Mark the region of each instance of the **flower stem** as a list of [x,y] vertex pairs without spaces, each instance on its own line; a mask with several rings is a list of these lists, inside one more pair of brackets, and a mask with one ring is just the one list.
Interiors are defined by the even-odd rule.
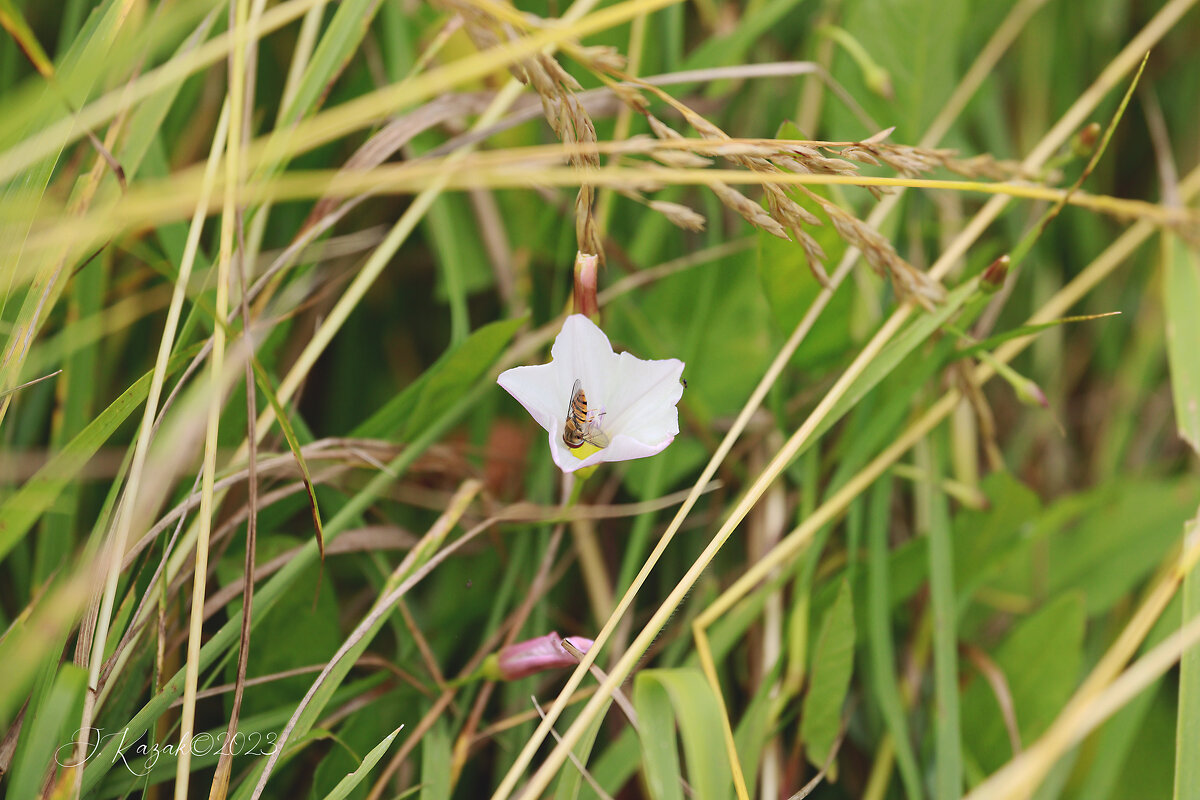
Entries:
[[[607,618],[613,607],[613,590],[604,561],[603,554],[591,520],[577,519],[569,522],[571,532],[592,611],[598,621]],[[562,506],[563,511],[576,505],[580,499],[584,482],[594,467],[566,475],[563,494],[567,497]]]

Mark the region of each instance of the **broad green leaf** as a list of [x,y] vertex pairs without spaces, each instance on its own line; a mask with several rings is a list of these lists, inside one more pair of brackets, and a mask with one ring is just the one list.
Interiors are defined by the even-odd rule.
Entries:
[[325,796],[325,800],[343,800],[371,771],[386,752],[392,742],[405,726],[401,725],[390,734],[366,755],[359,768],[345,777],[330,793]]
[[[319,565],[309,565],[299,577],[293,590],[281,598],[264,625],[254,630],[247,666],[247,678],[255,678],[326,661],[335,653],[343,638],[338,622],[339,594],[337,585],[320,585]],[[302,694],[312,684],[313,674],[300,674],[272,681],[245,693],[242,712],[256,715],[286,704]],[[296,538],[278,533],[259,534],[257,545],[256,562],[261,565],[294,548],[297,543]],[[235,547],[231,547],[216,569],[222,585],[228,585],[241,578],[244,572],[244,539]],[[227,605],[229,618],[240,626],[242,609],[241,593]],[[236,659],[230,659],[223,671],[226,681],[232,683],[236,678]],[[258,612],[260,592],[256,589],[252,606]],[[226,698],[227,704],[233,700],[231,695]]]
[[[1158,690],[1150,692],[1151,700],[1146,714],[1133,739],[1132,746],[1116,786],[1110,797],[1115,800],[1172,797],[1172,763],[1175,753],[1174,745],[1178,709],[1175,693],[1160,681]],[[1195,785],[1189,787],[1194,793],[1177,796],[1183,798],[1194,797]],[[1193,761],[1197,758],[1194,752],[1188,755]],[[1077,800],[1092,800],[1079,795]]]
[[421,738],[422,759],[421,770],[421,785],[420,800],[449,800],[451,792],[450,778],[451,770],[451,739],[446,727],[445,717],[440,717]]
[[[588,767],[593,777],[604,790],[611,795],[615,795],[618,791],[637,771],[640,764],[639,741],[637,734],[631,727],[626,727],[614,741],[608,744],[599,755],[594,756]],[[583,797],[588,798],[594,797],[585,788]]]
[[[897,125],[893,141],[916,142],[950,95],[959,76],[961,31],[970,7],[965,3],[946,3],[939,0],[853,0],[844,4],[844,27],[858,42],[876,64],[889,74],[894,98],[885,98],[868,90],[861,69],[843,52],[838,52],[833,65],[834,76],[859,100],[881,125]],[[832,106],[834,120],[851,119],[840,107]],[[841,131],[838,136],[854,135],[849,131]],[[855,120],[853,130],[857,131],[861,125]]]
[[1164,299],[1166,318],[1167,347],[1176,420],[1180,435],[1196,452],[1200,453],[1200,335],[1200,259],[1193,250],[1181,244],[1174,235],[1165,234],[1163,239]]
[[[1168,684],[1174,680],[1168,674],[1145,689],[1109,718],[1100,729],[1091,736],[1095,744],[1088,754],[1091,762],[1086,774],[1086,781],[1078,781],[1080,788],[1076,798],[1106,797],[1120,797],[1115,788],[1117,782],[1141,733],[1141,729],[1158,696],[1165,691],[1173,697],[1174,693]],[[1139,647],[1140,657],[1178,631],[1183,607],[1183,594],[1177,592]]]
[[1097,502],[1075,526],[1051,534],[1045,562],[1049,572],[1048,591],[1053,594],[1073,590],[1083,590],[1089,616],[1104,612],[1116,603],[1157,567],[1168,552],[1177,544],[1184,525],[1200,503],[1200,486],[1193,480],[1137,480],[1125,478],[1113,484],[1099,487],[1090,494]]
[[[1006,679],[1023,746],[1027,746],[1042,733],[1059,712],[1077,683],[1083,655],[1084,605],[1082,594],[1071,592],[1059,596],[1026,619],[1020,622],[998,647],[986,649]],[[963,742],[984,770],[990,772],[998,768],[1013,756],[999,706],[991,687],[982,676],[975,674],[962,699]]]
[[682,771],[675,742],[675,720],[670,697],[662,683],[646,677],[644,671],[635,680],[633,702],[638,713],[640,725],[639,736],[648,792],[653,800],[682,800],[683,794],[681,785]]
[[484,374],[525,321],[524,317],[516,319],[494,322],[479,329],[459,347],[438,362],[427,383],[423,386],[412,413],[405,425],[405,438],[410,439],[416,436]]
[[986,477],[980,486],[988,501],[988,507],[980,510],[962,509],[955,517],[953,525],[955,540],[955,587],[961,607],[979,585],[1001,566],[1008,555],[1021,547],[1041,510],[1041,504],[1036,494],[1007,471],[998,471]]
[[[148,395],[153,373],[149,371],[120,396],[18,490],[0,505],[0,561],[4,557],[54,501],[65,486],[72,481],[87,462],[135,409],[139,408]],[[200,350],[197,344],[169,359],[165,374],[170,375],[189,361]]]
[[687,779],[696,797],[727,797],[732,791],[731,771],[724,743],[721,710],[711,689],[698,669],[680,668],[645,670],[639,673],[634,682],[633,702],[639,716],[643,761],[650,793],[653,800],[674,800],[683,798],[680,781],[681,772],[675,744],[677,723],[687,766]]
[[399,435],[403,438],[410,439],[421,432],[438,413],[479,379],[495,361],[517,330],[526,320],[522,318],[498,321],[479,328],[461,345],[446,352],[415,381],[353,432],[353,437],[386,438]]
[[[825,614],[813,655],[810,684],[802,707],[800,732],[807,758],[817,769],[824,768],[840,730],[842,710],[853,671],[853,660],[856,636],[852,595],[848,581],[842,580],[834,603]],[[836,771],[831,764],[829,773],[836,776]]]

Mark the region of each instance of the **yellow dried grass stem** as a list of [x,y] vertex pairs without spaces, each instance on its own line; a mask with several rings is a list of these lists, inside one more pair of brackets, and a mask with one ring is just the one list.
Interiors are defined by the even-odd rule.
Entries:
[[[593,186],[636,190],[650,179],[657,185],[718,187],[723,184],[790,186],[830,185],[954,191],[1066,204],[1126,219],[1150,219],[1161,225],[1200,229],[1200,212],[1186,208],[1022,183],[846,175],[824,175],[757,172],[727,169],[658,169],[651,171],[635,167],[609,167],[587,174],[586,183]],[[526,188],[532,185],[580,187],[583,176],[577,168],[560,166],[531,168],[522,152],[503,151],[472,159],[457,158],[431,164],[419,163],[380,166],[365,172],[320,171],[290,173],[244,188],[244,201],[251,204],[355,195],[423,195],[435,187],[439,190]],[[51,247],[69,233],[75,241],[76,253],[81,253],[122,230],[157,226],[187,215],[200,191],[199,180],[172,181],[131,193],[118,203],[69,223],[58,223],[31,237],[31,247]],[[509,165],[487,166],[499,157]],[[43,218],[54,219],[49,210]]]
[[[188,282],[194,265],[204,221],[208,195],[216,184],[216,158],[210,157],[211,168],[206,171],[206,180],[189,231],[164,326],[132,461],[113,535],[105,552],[105,582],[89,664],[89,690],[86,695],[80,731],[90,730],[98,684],[124,552],[131,528],[155,419],[165,377],[166,367],[173,346]],[[211,157],[223,150],[229,129],[230,111],[228,104],[223,107],[213,141]]]
[[[208,567],[209,541],[214,510],[214,487],[219,429],[224,396],[222,376],[225,355],[231,269],[236,229],[239,223],[239,190],[243,180],[241,156],[246,84],[246,48],[250,7],[249,0],[239,0],[231,10],[231,31],[233,44],[227,97],[230,133],[227,137],[222,221],[220,235],[213,340],[210,368],[207,424],[203,459],[201,497],[194,565],[192,597],[178,755],[174,787],[176,800],[187,800],[190,775],[191,739],[193,733]],[[248,330],[249,320],[243,320]]]

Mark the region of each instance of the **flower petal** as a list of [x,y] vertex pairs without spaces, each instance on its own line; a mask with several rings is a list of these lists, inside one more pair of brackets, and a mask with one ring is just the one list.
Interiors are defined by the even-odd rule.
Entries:
[[610,341],[603,331],[585,316],[576,314],[568,316],[551,350],[553,362],[558,368],[560,384],[556,387],[561,401],[564,420],[574,381],[579,379],[590,409],[603,408],[609,400],[613,385],[613,374],[618,357],[613,351]]
[[[554,463],[567,474],[600,463],[635,459],[654,455],[664,449],[679,432],[677,405],[683,390],[679,379],[685,365],[677,359],[646,361],[627,353],[615,354],[605,333],[586,317],[579,314],[568,316],[553,345],[550,364],[509,369],[500,375],[497,382],[519,401],[546,431]],[[574,382],[578,381],[586,395],[589,414],[599,412],[600,420],[596,423],[609,439],[609,445],[582,458],[562,441]]]
[[679,433],[677,404],[681,398],[683,389],[680,378],[685,365],[679,359],[641,360],[628,353],[621,353],[618,359],[614,383],[621,387],[617,397],[611,399],[605,421],[605,430],[611,435],[623,434],[650,445],[673,437]]
[[505,371],[498,376],[497,383],[516,399],[544,429],[552,431],[555,419],[565,419],[566,407],[560,400],[564,393],[559,391],[558,387],[561,382],[558,366],[554,363],[540,365],[516,367]]

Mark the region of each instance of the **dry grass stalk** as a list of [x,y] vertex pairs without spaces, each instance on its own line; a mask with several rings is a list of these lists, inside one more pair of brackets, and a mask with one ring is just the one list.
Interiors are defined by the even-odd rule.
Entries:
[[[580,145],[572,148],[569,163],[586,173],[599,170],[599,155],[594,146],[597,140],[594,124],[585,108],[575,95],[583,88],[551,55],[539,54],[533,57],[511,64],[510,70],[515,77],[530,86],[540,99],[545,117],[557,137],[566,145]],[[517,39],[521,35],[512,25],[479,6],[458,0],[440,0],[442,5],[462,15],[466,32],[481,52]],[[589,183],[581,181],[575,204],[577,242],[579,251],[604,256],[595,214],[595,191]],[[623,59],[611,48],[598,47],[586,49],[575,47],[608,69],[623,67]],[[503,9],[506,17],[516,10],[508,7]]]

